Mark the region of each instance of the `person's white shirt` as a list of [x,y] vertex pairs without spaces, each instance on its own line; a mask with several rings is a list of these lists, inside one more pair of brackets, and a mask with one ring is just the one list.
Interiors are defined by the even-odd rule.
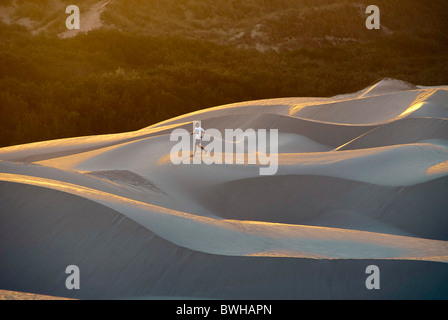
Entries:
[[202,133],[206,132],[205,131],[204,129],[200,127],[197,127],[194,129],[195,139],[201,139],[202,137]]

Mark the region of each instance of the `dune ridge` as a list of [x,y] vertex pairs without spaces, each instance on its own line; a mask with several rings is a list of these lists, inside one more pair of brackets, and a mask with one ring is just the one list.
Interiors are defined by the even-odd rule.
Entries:
[[[448,298],[448,203],[446,199],[448,184],[448,86],[422,87],[391,79],[385,79],[359,92],[328,98],[290,98],[249,101],[206,109],[174,118],[133,132],[56,140],[10,147],[0,149],[0,273],[0,289],[82,299],[179,297],[202,298],[443,298]],[[279,131],[277,173],[272,176],[259,176],[260,164],[209,164],[174,165],[169,158],[174,142],[170,141],[170,133],[177,128],[191,130],[193,120],[201,120],[204,129],[275,129]],[[64,268],[70,264],[78,264],[86,278],[82,291],[70,292],[64,286]],[[383,289],[374,293],[365,289],[365,266],[377,264],[386,271]],[[37,266],[27,277],[21,276],[29,264]]]

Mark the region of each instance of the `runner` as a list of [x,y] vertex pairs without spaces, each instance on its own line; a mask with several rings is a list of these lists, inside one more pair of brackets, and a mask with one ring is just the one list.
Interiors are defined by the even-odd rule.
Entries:
[[194,135],[194,151],[192,155],[190,156],[192,157],[195,155],[197,147],[198,146],[203,150],[206,152],[206,151],[202,145],[201,143],[204,135],[205,131],[200,125],[199,121],[195,123],[194,131],[190,134]]

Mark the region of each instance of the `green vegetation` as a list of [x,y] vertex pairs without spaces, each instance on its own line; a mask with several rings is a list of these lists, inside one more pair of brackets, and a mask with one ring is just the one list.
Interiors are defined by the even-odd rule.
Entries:
[[[448,3],[444,0],[427,1],[411,0],[377,0],[373,3],[368,0],[182,0],[114,0],[109,5],[103,17],[106,25],[113,26],[121,30],[150,35],[173,33],[186,37],[204,39],[223,44],[231,44],[248,48],[262,47],[278,49],[295,49],[305,46],[316,46],[374,40],[391,32],[407,34],[414,37],[427,36],[447,39]],[[366,16],[365,10],[370,3],[380,6],[382,31],[378,32],[371,32],[364,27]]]
[[[178,30],[190,30],[194,28],[193,20],[184,21],[173,19],[178,15],[185,15],[184,7],[167,0],[164,6],[161,1],[127,0],[133,3],[119,18],[109,7],[104,20],[121,27],[100,29],[68,39],[61,39],[49,32],[33,36],[24,26],[0,24],[0,146],[5,146],[66,137],[132,131],[192,111],[223,104],[256,99],[297,96],[328,96],[357,91],[385,77],[391,77],[422,85],[448,84],[447,1],[433,1],[424,7],[418,5],[424,17],[432,16],[429,22],[416,27],[416,16],[406,14],[407,5],[402,1],[389,1],[383,5],[398,10],[393,4],[399,3],[405,6],[393,20],[388,10],[382,10],[383,21],[393,33],[376,30],[367,35],[364,26],[365,16],[360,16],[361,31],[357,31],[348,25],[335,27],[332,33],[323,29],[331,27],[331,10],[333,1],[301,1],[301,3],[316,3],[328,9],[323,13],[310,8],[304,26],[297,25],[293,15],[282,20],[277,17],[287,17],[287,11],[270,15],[281,2],[286,9],[294,0],[264,1],[257,8],[252,1],[225,1],[234,5],[225,9],[224,1],[198,1],[179,2],[186,6],[195,4],[199,7],[192,12],[199,25],[195,30],[199,33],[205,22],[199,19],[205,15],[223,28],[218,14],[206,10],[215,2],[227,23],[243,19],[235,8],[244,7],[253,23],[257,15],[266,15],[264,31],[271,34],[269,45],[275,45],[292,34],[297,38],[318,38],[326,33],[338,37],[354,37],[356,41],[337,43],[306,42],[295,49],[260,52],[248,46],[245,50],[236,43],[225,43],[219,39],[189,36],[181,32],[142,32],[135,24],[145,27],[144,21],[154,21],[142,14],[139,21],[136,15],[138,6],[159,3],[159,9],[166,15],[172,14],[172,20],[166,19],[162,14],[156,17],[164,21],[178,21]],[[110,3],[119,6],[120,0]],[[241,21],[242,29],[246,22]]]

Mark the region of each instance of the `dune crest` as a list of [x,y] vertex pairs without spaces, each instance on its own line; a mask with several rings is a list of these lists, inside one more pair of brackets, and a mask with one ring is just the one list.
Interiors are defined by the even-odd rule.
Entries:
[[[135,132],[55,140],[10,147],[0,149],[0,233],[1,289],[77,298],[170,297],[240,298],[301,297],[319,297],[326,296],[343,298],[363,296],[357,284],[368,264],[377,264],[397,276],[388,279],[394,285],[383,287],[379,297],[428,297],[428,291],[409,279],[417,275],[429,283],[442,283],[434,293],[437,297],[447,297],[448,251],[448,200],[448,86],[422,87],[391,79],[385,79],[359,92],[327,98],[289,98],[248,101],[201,110],[152,125]],[[172,164],[170,156],[175,143],[169,139],[173,129],[191,130],[194,120],[201,120],[204,129],[277,129],[279,134],[275,143],[278,172],[271,176],[259,176],[261,163],[207,163],[208,154],[196,164]],[[68,264],[79,264],[89,279],[88,290],[71,293],[64,291],[61,278],[51,275]],[[329,288],[317,275],[333,273],[350,280],[337,282],[338,290]],[[21,279],[20,273],[29,263],[38,265],[34,278]],[[113,282],[115,278],[120,284],[105,292],[102,288]],[[394,288],[409,285],[413,289],[399,293]],[[293,288],[301,285],[313,290],[300,292]],[[225,160],[224,148],[219,155]],[[224,144],[222,136],[217,142]]]

